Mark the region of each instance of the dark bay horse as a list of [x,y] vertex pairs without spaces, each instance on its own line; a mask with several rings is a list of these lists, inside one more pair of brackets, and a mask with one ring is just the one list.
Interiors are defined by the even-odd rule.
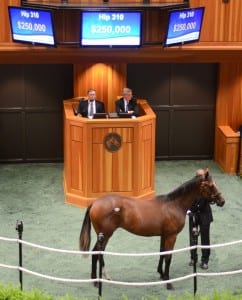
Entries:
[[[90,247],[90,240],[91,222],[97,234],[103,233],[104,237],[102,246],[104,250],[110,238],[115,230],[119,227],[137,235],[144,236],[160,236],[160,252],[164,251],[173,250],[176,241],[177,235],[184,228],[186,213],[191,207],[196,198],[199,196],[206,198],[211,204],[215,203],[219,206],[223,206],[225,202],[218,189],[215,183],[209,173],[206,169],[204,175],[196,176],[168,194],[156,196],[150,200],[137,200],[123,196],[111,194],[103,196],[97,199],[87,208],[80,235],[80,249],[83,251],[88,251]],[[161,279],[165,280],[169,280],[169,271],[171,260],[171,255],[161,255],[157,270],[160,274]],[[98,255],[92,255],[92,269],[91,278],[97,278],[97,267]],[[93,249],[94,252],[100,249],[98,240]],[[173,285],[167,282],[167,289],[172,289]],[[163,260],[165,260],[165,267],[163,272]],[[102,264],[104,270],[104,262],[102,257]]]

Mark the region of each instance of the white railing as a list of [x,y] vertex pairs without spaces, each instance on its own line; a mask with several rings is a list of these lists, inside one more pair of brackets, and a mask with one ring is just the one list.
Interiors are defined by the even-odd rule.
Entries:
[[[151,282],[128,282],[109,280],[103,278],[89,279],[75,279],[63,278],[47,275],[32,271],[28,269],[21,266],[17,266],[5,264],[0,263],[0,267],[3,268],[14,269],[24,273],[27,273],[32,275],[50,280],[62,282],[81,283],[91,283],[96,282],[116,285],[133,286],[142,286],[161,285],[174,282],[181,281],[186,279],[191,278],[202,276],[204,277],[209,276],[214,276],[229,275],[238,274],[242,273],[242,269],[238,270],[223,272],[208,272],[198,273],[200,272],[193,273],[180,277],[164,281],[160,280]],[[4,241],[9,242],[25,245],[30,247],[35,248],[41,249],[47,251],[56,252],[74,255],[88,255],[86,254],[95,255],[93,254],[100,255],[121,256],[132,257],[157,256],[169,254],[173,254],[188,251],[195,249],[208,248],[215,248],[232,246],[237,244],[241,244],[242,240],[235,241],[224,243],[207,246],[198,245],[170,251],[159,252],[145,253],[123,253],[103,251],[84,251],[66,250],[47,247],[25,241],[21,239],[17,239],[4,237],[0,237],[0,241]]]

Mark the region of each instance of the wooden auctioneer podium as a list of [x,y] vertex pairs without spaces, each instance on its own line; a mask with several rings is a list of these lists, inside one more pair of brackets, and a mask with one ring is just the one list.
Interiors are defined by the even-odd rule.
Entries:
[[93,119],[83,118],[74,114],[73,106],[78,103],[76,99],[64,100],[64,190],[66,199],[66,203],[73,204],[80,207],[85,207],[92,203],[92,201],[98,197],[109,193],[126,195],[138,199],[150,199],[154,194],[155,135],[155,128],[156,116],[146,100],[138,100],[141,116],[134,119],[117,118]]

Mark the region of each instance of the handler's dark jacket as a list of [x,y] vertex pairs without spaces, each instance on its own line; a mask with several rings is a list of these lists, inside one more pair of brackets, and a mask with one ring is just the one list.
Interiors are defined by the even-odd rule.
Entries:
[[191,212],[196,214],[196,220],[198,225],[203,226],[208,226],[213,220],[212,210],[208,201],[208,200],[205,199],[201,197],[198,197],[194,203],[191,208]]

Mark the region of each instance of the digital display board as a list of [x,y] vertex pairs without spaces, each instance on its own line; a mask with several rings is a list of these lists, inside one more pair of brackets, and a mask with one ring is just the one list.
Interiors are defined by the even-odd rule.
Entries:
[[164,43],[164,46],[169,46],[187,43],[194,42],[199,40],[202,26],[204,11],[204,7],[200,7],[196,8],[178,10],[174,10],[169,12],[169,16],[167,30]]
[[83,11],[81,14],[81,31],[80,42],[81,46],[107,46],[111,47],[120,46],[131,46],[137,47],[141,45],[142,37],[142,13],[139,11],[134,12],[128,11],[123,11]]
[[18,42],[24,42],[34,44],[46,45],[51,46],[55,46],[55,39],[52,15],[51,11],[37,9],[18,7],[9,6],[8,8],[12,37],[13,41]]

